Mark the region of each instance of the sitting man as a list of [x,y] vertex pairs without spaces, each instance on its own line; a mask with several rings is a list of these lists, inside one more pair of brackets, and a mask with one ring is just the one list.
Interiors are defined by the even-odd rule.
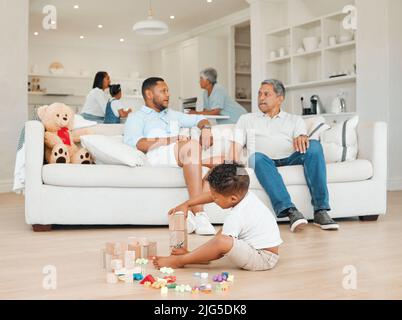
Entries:
[[[213,144],[210,122],[204,117],[197,115],[189,115],[168,109],[169,101],[169,93],[168,86],[162,78],[149,78],[142,84],[142,95],[146,104],[137,112],[130,115],[125,125],[124,140],[126,144],[147,154],[148,161],[152,166],[179,167],[183,168],[184,177],[190,197],[195,197],[203,193],[202,165],[212,167],[213,158],[202,162],[201,155],[201,147],[208,148]],[[189,233],[195,232],[200,235],[215,235],[215,230],[201,204],[191,208],[192,214],[188,215],[187,224]],[[179,136],[180,128],[192,128],[197,126],[201,131],[200,142],[185,137]]]
[[240,118],[236,126],[236,131],[231,153],[235,161],[239,161],[240,152],[245,145],[249,144],[248,149],[254,148],[254,153],[249,160],[249,166],[253,168],[260,183],[269,196],[274,210],[278,218],[288,217],[290,221],[290,228],[293,233],[302,228],[308,223],[302,213],[298,211],[292,201],[277,167],[303,165],[304,173],[311,196],[314,209],[314,224],[324,230],[337,230],[340,226],[327,214],[330,209],[326,170],[326,165],[322,147],[319,141],[309,140],[304,120],[300,116],[289,114],[281,110],[281,106],[285,98],[285,87],[280,81],[271,79],[262,82],[258,98],[259,108],[261,112],[244,115]]

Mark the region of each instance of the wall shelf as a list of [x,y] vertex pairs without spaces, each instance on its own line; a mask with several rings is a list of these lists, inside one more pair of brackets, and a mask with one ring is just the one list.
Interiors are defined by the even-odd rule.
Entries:
[[[300,103],[301,97],[309,98],[313,95],[319,95],[325,105],[331,105],[333,99],[341,92],[345,92],[347,105],[351,107],[350,111],[355,111],[351,108],[356,108],[356,84],[357,80],[356,71],[356,55],[357,41],[355,35],[344,29],[342,23],[347,14],[338,11],[333,13],[311,19],[304,22],[267,31],[264,36],[263,52],[265,60],[264,67],[264,77],[268,79],[274,78],[282,81],[288,90],[288,95],[285,101],[284,108],[291,112],[300,113]],[[312,46],[310,51],[299,53],[301,48],[305,50],[304,41],[308,37],[317,37],[317,47]],[[339,43],[340,36],[352,36],[350,41]],[[336,45],[329,46],[329,38],[335,36],[337,41]],[[347,74],[347,76],[336,78],[329,77],[337,74]],[[285,57],[278,57],[280,51],[285,50]],[[274,51],[278,58],[270,59]]]
[[289,89],[294,89],[311,88],[323,86],[353,82],[357,81],[356,80],[356,76],[346,76],[337,78],[321,80],[302,83],[292,84],[287,85],[286,88]]

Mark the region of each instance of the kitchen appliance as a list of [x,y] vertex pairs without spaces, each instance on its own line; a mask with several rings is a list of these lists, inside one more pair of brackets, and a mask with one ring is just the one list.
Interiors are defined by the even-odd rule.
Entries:
[[338,114],[344,112],[346,112],[346,101],[344,98],[344,93],[339,93],[336,98],[332,101],[331,109],[331,113]]
[[311,107],[311,113],[312,115],[316,115],[325,113],[325,111],[322,104],[320,99],[318,95],[314,95],[310,97]]
[[302,113],[303,116],[307,115],[311,115],[311,106],[305,104],[304,98],[302,95],[301,99]]

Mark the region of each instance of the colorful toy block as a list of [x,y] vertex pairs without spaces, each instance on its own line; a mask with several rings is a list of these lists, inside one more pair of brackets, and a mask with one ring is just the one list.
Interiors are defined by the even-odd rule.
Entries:
[[156,281],[153,277],[153,276],[149,274],[150,275],[148,275],[139,283],[142,284],[146,284],[144,283],[148,282],[152,284]]

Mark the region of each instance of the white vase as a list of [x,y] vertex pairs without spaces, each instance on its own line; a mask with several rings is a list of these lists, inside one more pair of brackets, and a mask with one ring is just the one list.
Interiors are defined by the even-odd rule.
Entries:
[[315,50],[318,48],[319,38],[317,37],[307,37],[303,39],[303,43],[304,47],[307,52]]

